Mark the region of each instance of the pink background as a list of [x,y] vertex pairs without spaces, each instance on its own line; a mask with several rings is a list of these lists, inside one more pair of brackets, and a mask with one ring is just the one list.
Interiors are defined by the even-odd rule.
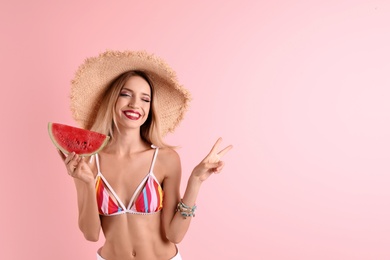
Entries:
[[198,213],[180,249],[185,260],[208,259],[377,259],[390,259],[390,168],[389,164],[390,148],[390,2],[377,0],[283,1],[71,1],[15,1],[0,2],[0,67],[2,83],[0,96],[1,112],[1,172],[0,259],[95,259],[95,251],[103,244],[85,241],[77,226],[77,212],[75,188],[47,135],[47,122],[52,121],[74,125],[69,109],[69,83],[77,68],[85,58],[109,49],[147,50],[164,58],[177,72],[180,80],[193,94],[191,109],[175,134],[166,138],[170,143],[182,146],[180,151],[183,169],[182,193],[192,168],[204,157],[218,136],[222,136],[225,144],[234,144],[234,149],[225,157],[226,165],[223,174],[211,178],[202,188],[198,201]]

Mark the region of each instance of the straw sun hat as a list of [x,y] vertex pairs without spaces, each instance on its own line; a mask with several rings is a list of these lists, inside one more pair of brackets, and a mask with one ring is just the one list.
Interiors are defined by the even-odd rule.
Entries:
[[156,110],[160,123],[159,128],[163,136],[173,131],[183,118],[191,100],[189,91],[179,84],[175,72],[161,58],[143,51],[106,51],[98,56],[89,58],[80,66],[76,73],[75,77],[72,81],[70,94],[71,102],[71,109],[73,117],[80,126],[87,129],[91,127],[96,117],[96,114],[103,96],[110,83],[116,78],[123,73],[130,70],[139,70],[145,72],[149,77],[154,85],[156,98]]

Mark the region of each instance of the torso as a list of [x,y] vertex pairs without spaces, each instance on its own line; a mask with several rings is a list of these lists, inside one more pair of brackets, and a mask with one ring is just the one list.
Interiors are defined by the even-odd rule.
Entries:
[[[176,253],[176,248],[174,244],[167,240],[162,227],[161,211],[153,214],[142,215],[126,213],[114,216],[101,216],[101,223],[103,232],[106,240],[103,246],[99,251],[101,256],[106,259],[112,260],[143,259],[151,260],[156,259],[171,259]],[[146,149],[146,150],[125,158],[119,158],[114,155],[103,152],[99,154],[100,166],[100,170],[115,191],[122,202],[127,206],[137,187],[142,180],[149,172],[154,152],[154,149]],[[158,156],[153,171],[159,183],[163,184],[164,177],[166,176],[166,169],[160,166],[159,161],[162,156]],[[94,160],[91,166],[96,176],[98,171]]]
[[119,259],[123,260],[132,259],[146,259],[151,260],[156,259],[162,259],[166,260],[172,258],[176,253],[176,249],[174,244],[163,238],[164,237],[160,219],[161,213],[157,213],[150,215],[140,215],[126,214],[109,217],[101,217],[102,227],[106,240],[100,251],[100,255],[106,259],[112,260]]

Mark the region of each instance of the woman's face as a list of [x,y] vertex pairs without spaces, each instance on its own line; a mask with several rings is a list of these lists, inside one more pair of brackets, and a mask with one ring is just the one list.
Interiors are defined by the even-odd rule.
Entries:
[[131,76],[121,90],[115,106],[115,114],[118,126],[118,127],[133,128],[140,128],[144,124],[148,117],[150,109],[151,103],[151,89],[149,85],[146,80],[139,76]]

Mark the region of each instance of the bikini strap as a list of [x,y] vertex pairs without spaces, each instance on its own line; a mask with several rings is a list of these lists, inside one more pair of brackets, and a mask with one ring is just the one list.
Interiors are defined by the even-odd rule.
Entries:
[[150,171],[150,173],[152,173],[154,168],[154,166],[157,156],[159,148],[158,147],[154,147],[155,149],[155,150],[151,166]]
[[98,154],[96,152],[95,157],[95,159],[98,172],[99,174],[100,172],[100,166]]

